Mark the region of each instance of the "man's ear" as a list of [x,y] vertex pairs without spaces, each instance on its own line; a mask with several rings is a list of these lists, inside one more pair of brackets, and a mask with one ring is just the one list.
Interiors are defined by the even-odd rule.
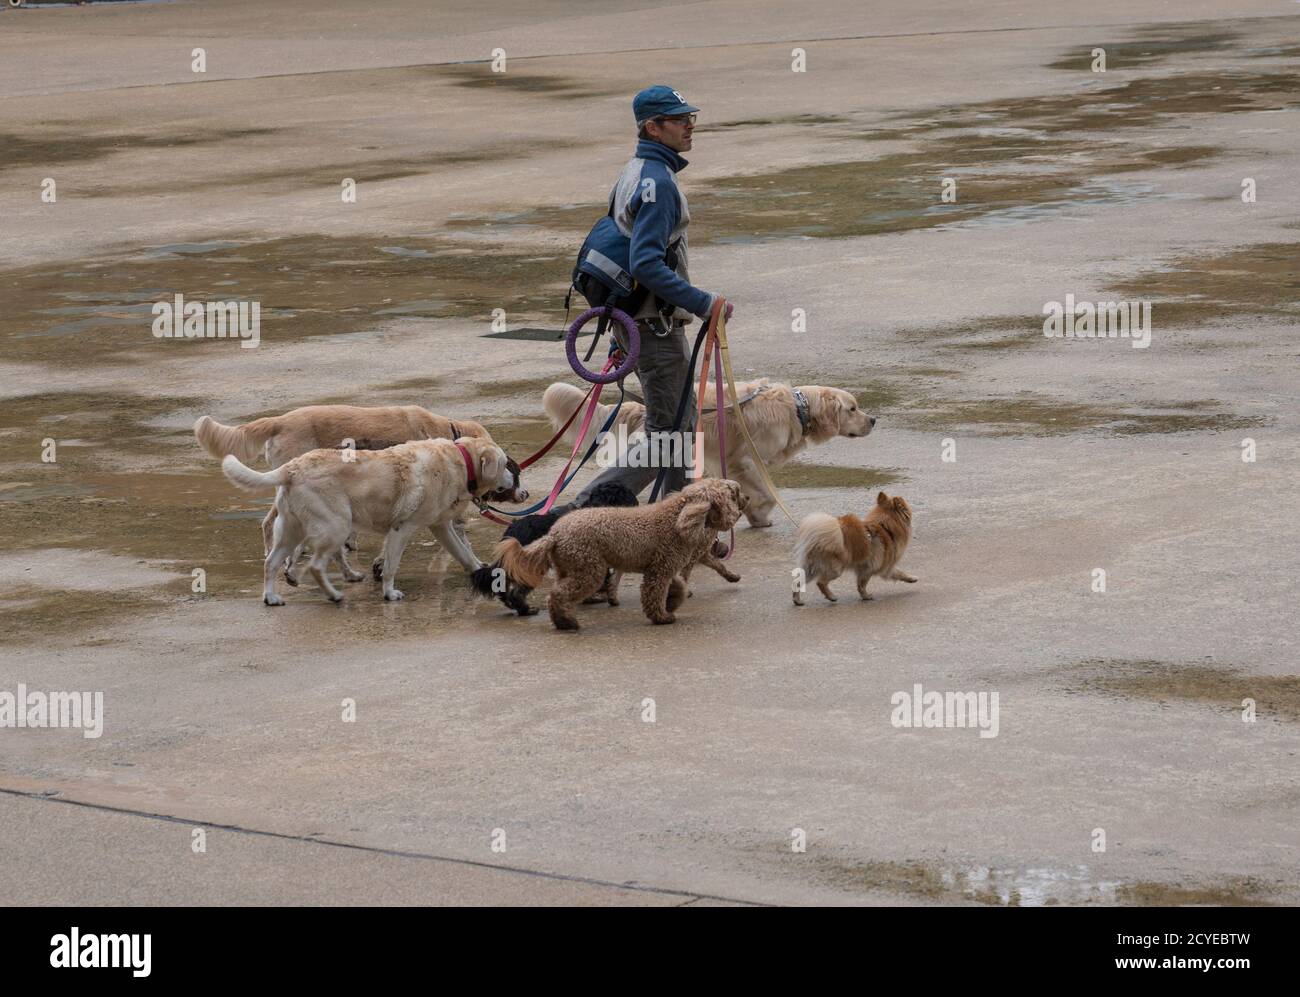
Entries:
[[676,527],[679,533],[686,535],[700,531],[705,527],[706,520],[712,508],[712,504],[706,496],[700,495],[687,502],[680,511],[676,523]]

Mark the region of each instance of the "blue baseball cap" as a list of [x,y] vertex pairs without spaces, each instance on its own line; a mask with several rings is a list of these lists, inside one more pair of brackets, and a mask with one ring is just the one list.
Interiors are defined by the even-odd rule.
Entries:
[[679,92],[665,85],[654,85],[637,93],[633,101],[634,116],[638,127],[651,119],[662,116],[670,116],[698,112],[699,108],[689,104]]

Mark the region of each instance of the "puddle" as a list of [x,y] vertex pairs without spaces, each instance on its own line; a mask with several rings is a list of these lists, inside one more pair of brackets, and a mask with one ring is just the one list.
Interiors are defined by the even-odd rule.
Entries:
[[920,861],[904,862],[881,861],[850,865],[825,863],[837,882],[865,889],[885,891],[942,903],[974,902],[992,906],[1016,907],[1115,903],[1118,883],[1095,879],[1086,864],[1068,868],[999,868],[975,864],[958,866]]
[[1072,668],[1071,678],[1080,691],[1105,693],[1132,699],[1145,699],[1165,703],[1171,700],[1206,703],[1217,706],[1225,716],[1240,720],[1243,698],[1255,699],[1258,719],[1300,721],[1300,676],[1247,676],[1234,668],[1145,660],[1090,660]]
[[508,69],[503,72],[493,72],[490,63],[485,61],[471,64],[429,67],[428,71],[440,77],[450,77],[456,86],[518,94],[537,95],[560,100],[589,100],[597,97],[618,95],[623,91],[595,86],[589,79],[557,75],[545,75]]
[[1219,432],[1259,426],[1267,423],[1264,418],[1239,416],[1217,410],[1217,402],[1206,401],[1154,404],[1143,410],[1135,411],[1132,406],[1112,406],[1059,403],[1045,397],[1025,394],[1014,397],[964,400],[950,400],[910,406],[897,414],[898,421],[907,428],[931,431],[951,431],[957,427],[967,427],[981,434],[1000,437],[1057,436],[1089,431],[1121,436],[1158,433]]
[[1269,896],[1274,891],[1270,885],[1249,877],[1230,877],[1220,884],[1205,886],[1185,886],[1146,881],[1121,885],[1116,892],[1117,901],[1124,905],[1165,907],[1184,906],[1210,906],[1223,907],[1272,905]]
[[154,132],[141,134],[119,131],[108,134],[95,134],[92,128],[46,134],[18,134],[0,131],[0,171],[17,167],[42,167],[101,159],[119,151],[135,151],[143,149],[168,149],[180,146],[226,143],[252,137],[275,134],[278,128],[252,128],[198,129],[158,134]]
[[[190,301],[228,301],[232,282],[240,286],[238,297],[263,302],[261,335],[265,342],[282,342],[375,329],[379,313],[434,317],[473,317],[488,322],[493,308],[504,308],[514,320],[548,320],[560,313],[572,263],[568,259],[485,247],[472,249],[437,238],[404,238],[402,256],[383,251],[389,238],[299,236],[290,238],[244,243],[194,243],[201,251],[159,252],[160,246],[139,255],[82,264],[71,270],[66,263],[11,269],[0,274],[0,293],[14,305],[0,313],[0,338],[10,361],[84,366],[137,360],[144,350],[152,357],[181,357],[188,350],[230,350],[232,343],[211,340],[177,341],[153,338],[151,305],[181,292]],[[69,351],[65,338],[76,335],[77,349]],[[69,316],[68,308],[79,308],[81,317]]]
[[1240,33],[1223,30],[1221,23],[1204,21],[1142,27],[1122,39],[1090,41],[1079,45],[1049,64],[1047,68],[1090,72],[1093,63],[1092,50],[1099,47],[1105,49],[1107,72],[1149,66],[1179,55],[1221,53],[1235,45],[1241,38]]
[[[769,173],[717,178],[696,185],[686,181],[693,211],[692,244],[750,242],[794,238],[832,238],[869,235],[963,223],[1019,224],[1091,204],[1122,204],[1162,195],[1155,185],[1112,179],[1126,172],[1190,168],[1208,163],[1224,151],[1216,146],[1159,144],[1153,137],[1159,127],[1191,114],[1291,109],[1300,107],[1300,73],[1222,71],[1146,78],[1064,94],[946,106],[899,116],[900,125],[889,137],[919,142],[919,148],[870,159],[805,165]],[[543,207],[511,215],[514,224],[539,226],[580,238],[594,221],[594,204]],[[944,177],[957,179],[957,202],[944,204],[939,197]],[[457,227],[485,230],[492,218],[457,219]],[[761,128],[766,118],[738,124]],[[875,140],[878,131],[860,136]]]
[[955,865],[924,861],[847,864],[824,859],[818,864],[838,884],[885,891],[943,904],[967,902],[1003,907],[1077,905],[1187,906],[1196,905],[1235,906],[1270,905],[1274,886],[1249,877],[1226,877],[1214,883],[1179,884],[1145,880],[1128,883],[1100,875],[1085,864],[1068,867],[998,867],[976,864]]
[[[1126,300],[1151,300],[1162,325],[1186,328],[1221,322],[1240,322],[1257,318],[1295,322],[1300,316],[1300,243],[1269,242],[1230,250],[1186,255],[1162,262],[1158,268],[1112,283],[1112,289]],[[1251,333],[1247,325],[1236,330],[1243,337]]]
[[849,467],[834,465],[824,465],[802,462],[792,462],[771,471],[774,482],[780,487],[788,489],[821,488],[865,489],[873,493],[870,498],[874,502],[874,492],[883,487],[907,480],[907,476],[895,470],[869,467]]

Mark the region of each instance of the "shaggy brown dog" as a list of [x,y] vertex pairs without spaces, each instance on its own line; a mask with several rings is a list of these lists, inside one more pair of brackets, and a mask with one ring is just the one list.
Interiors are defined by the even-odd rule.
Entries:
[[[824,513],[814,513],[803,519],[798,532],[795,555],[797,567],[803,571],[802,582],[815,581],[823,595],[830,601],[837,601],[828,584],[850,567],[856,571],[858,593],[864,601],[873,598],[865,592],[868,581],[876,575],[900,582],[915,583],[918,579],[896,567],[910,540],[912,515],[910,507],[902,497],[890,497],[881,490],[874,506],[864,519],[848,514],[836,518]],[[802,595],[804,584],[794,586],[793,599],[795,605],[803,605]]]
[[573,608],[604,585],[607,570],[642,572],[641,603],[646,616],[657,625],[674,623],[674,612],[685,596],[686,585],[678,576],[699,561],[715,561],[711,549],[717,531],[730,529],[743,511],[745,499],[738,483],[729,480],[703,479],[654,504],[633,508],[612,507],[577,510],[561,518],[546,536],[524,548],[514,539],[503,540],[493,553],[513,582],[538,587],[553,566],[558,581],[549,598],[551,622],[560,630],[579,630]]
[[[298,408],[279,416],[260,418],[239,426],[222,425],[204,414],[195,422],[194,433],[205,450],[217,459],[234,454],[241,462],[253,462],[261,456],[272,470],[312,450],[341,448],[348,439],[357,451],[382,450],[414,440],[470,437],[493,443],[490,433],[479,423],[467,420],[452,420],[417,406],[362,407],[343,405],[318,405]],[[529,493],[520,486],[518,465],[512,460],[508,463],[515,476],[510,488],[495,490],[483,497],[490,502],[526,502]],[[469,572],[481,566],[469,546],[461,523],[453,527],[462,543],[450,551]],[[269,554],[273,543],[273,529],[277,514],[274,505],[262,523],[264,551]],[[286,564],[285,580],[296,586],[297,582],[293,569],[302,553],[296,550]],[[345,549],[339,550],[339,560],[349,580],[357,574],[347,561]],[[382,555],[372,566],[376,579],[383,575]],[[346,548],[356,549],[352,537]]]
[[[792,386],[763,379],[736,383],[744,419],[766,468],[777,469],[807,447],[821,445],[838,436],[857,438],[871,433],[877,419],[860,409],[854,396],[846,390],[821,385]],[[752,527],[770,526],[776,499],[769,494],[753,461],[753,457],[728,406],[727,473],[740,483],[751,503],[744,514]],[[544,392],[543,407],[554,430],[559,428],[582,401],[583,391],[564,382],[555,382]],[[721,474],[714,383],[708,382],[703,419],[705,474]],[[612,430],[622,425],[629,435],[644,431],[644,405],[624,401]],[[601,405],[583,447],[611,413],[612,406]],[[579,424],[576,419],[565,435],[571,444],[578,433]],[[805,402],[796,400],[796,389]]]

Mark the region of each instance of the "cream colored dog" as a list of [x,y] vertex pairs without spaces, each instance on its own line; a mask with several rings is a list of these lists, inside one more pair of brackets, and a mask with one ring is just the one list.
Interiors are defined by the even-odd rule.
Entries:
[[474,496],[511,486],[513,475],[503,451],[494,444],[472,437],[455,440],[423,440],[374,451],[314,450],[264,474],[247,467],[234,455],[224,457],[222,471],[236,485],[252,492],[276,488],[273,541],[264,566],[264,602],[271,606],[284,605],[274,588],[275,573],[288,556],[306,541],[313,551],[307,569],[332,601],[341,602],[342,596],[325,574],[330,558],[337,555],[355,527],[369,528],[385,536],[382,577],[384,599],[395,602],[404,596],[392,583],[405,547],[416,530],[429,526],[447,549],[463,562],[475,559],[472,551],[459,549],[464,542],[453,527]]
[[[260,418],[238,426],[226,426],[204,415],[195,422],[195,437],[207,452],[220,459],[232,454],[247,463],[262,457],[272,470],[291,460],[316,449],[349,447],[358,451],[380,450],[413,440],[471,437],[493,442],[486,428],[471,420],[452,420],[415,405],[371,407],[343,405],[316,405],[297,408],[278,416]],[[460,543],[449,551],[470,572],[482,565],[470,548],[462,525],[458,521],[455,528]],[[511,487],[487,495],[487,500],[517,503],[526,501],[529,493],[519,486],[519,466],[510,460],[515,477]],[[265,554],[270,553],[277,511],[273,506],[262,523]],[[345,576],[350,580],[357,574],[346,559],[346,549],[355,549],[355,537],[337,553]],[[297,585],[295,570],[301,554],[300,549],[286,562],[285,577],[290,584]],[[382,573],[381,558],[372,565],[377,577]]]
[[[836,436],[859,437],[869,435],[877,420],[860,409],[854,396],[844,389],[815,385],[793,387],[764,379],[736,383],[746,424],[764,464],[770,469],[780,467],[806,447],[825,443]],[[727,475],[738,482],[751,501],[744,514],[752,527],[771,526],[770,514],[777,502],[764,486],[745,440],[729,408],[727,424]],[[554,430],[558,430],[582,400],[583,390],[559,381],[547,387],[542,404]],[[710,476],[721,476],[716,411],[707,410],[716,403],[716,391],[711,381],[707,387],[703,425],[705,437],[705,473]],[[645,432],[645,409],[640,403],[624,402],[612,431],[622,424],[628,435]],[[614,407],[601,404],[583,445],[587,447]],[[566,434],[570,447],[577,435],[579,420],[574,420]],[[806,399],[806,407],[797,402],[796,390]]]

